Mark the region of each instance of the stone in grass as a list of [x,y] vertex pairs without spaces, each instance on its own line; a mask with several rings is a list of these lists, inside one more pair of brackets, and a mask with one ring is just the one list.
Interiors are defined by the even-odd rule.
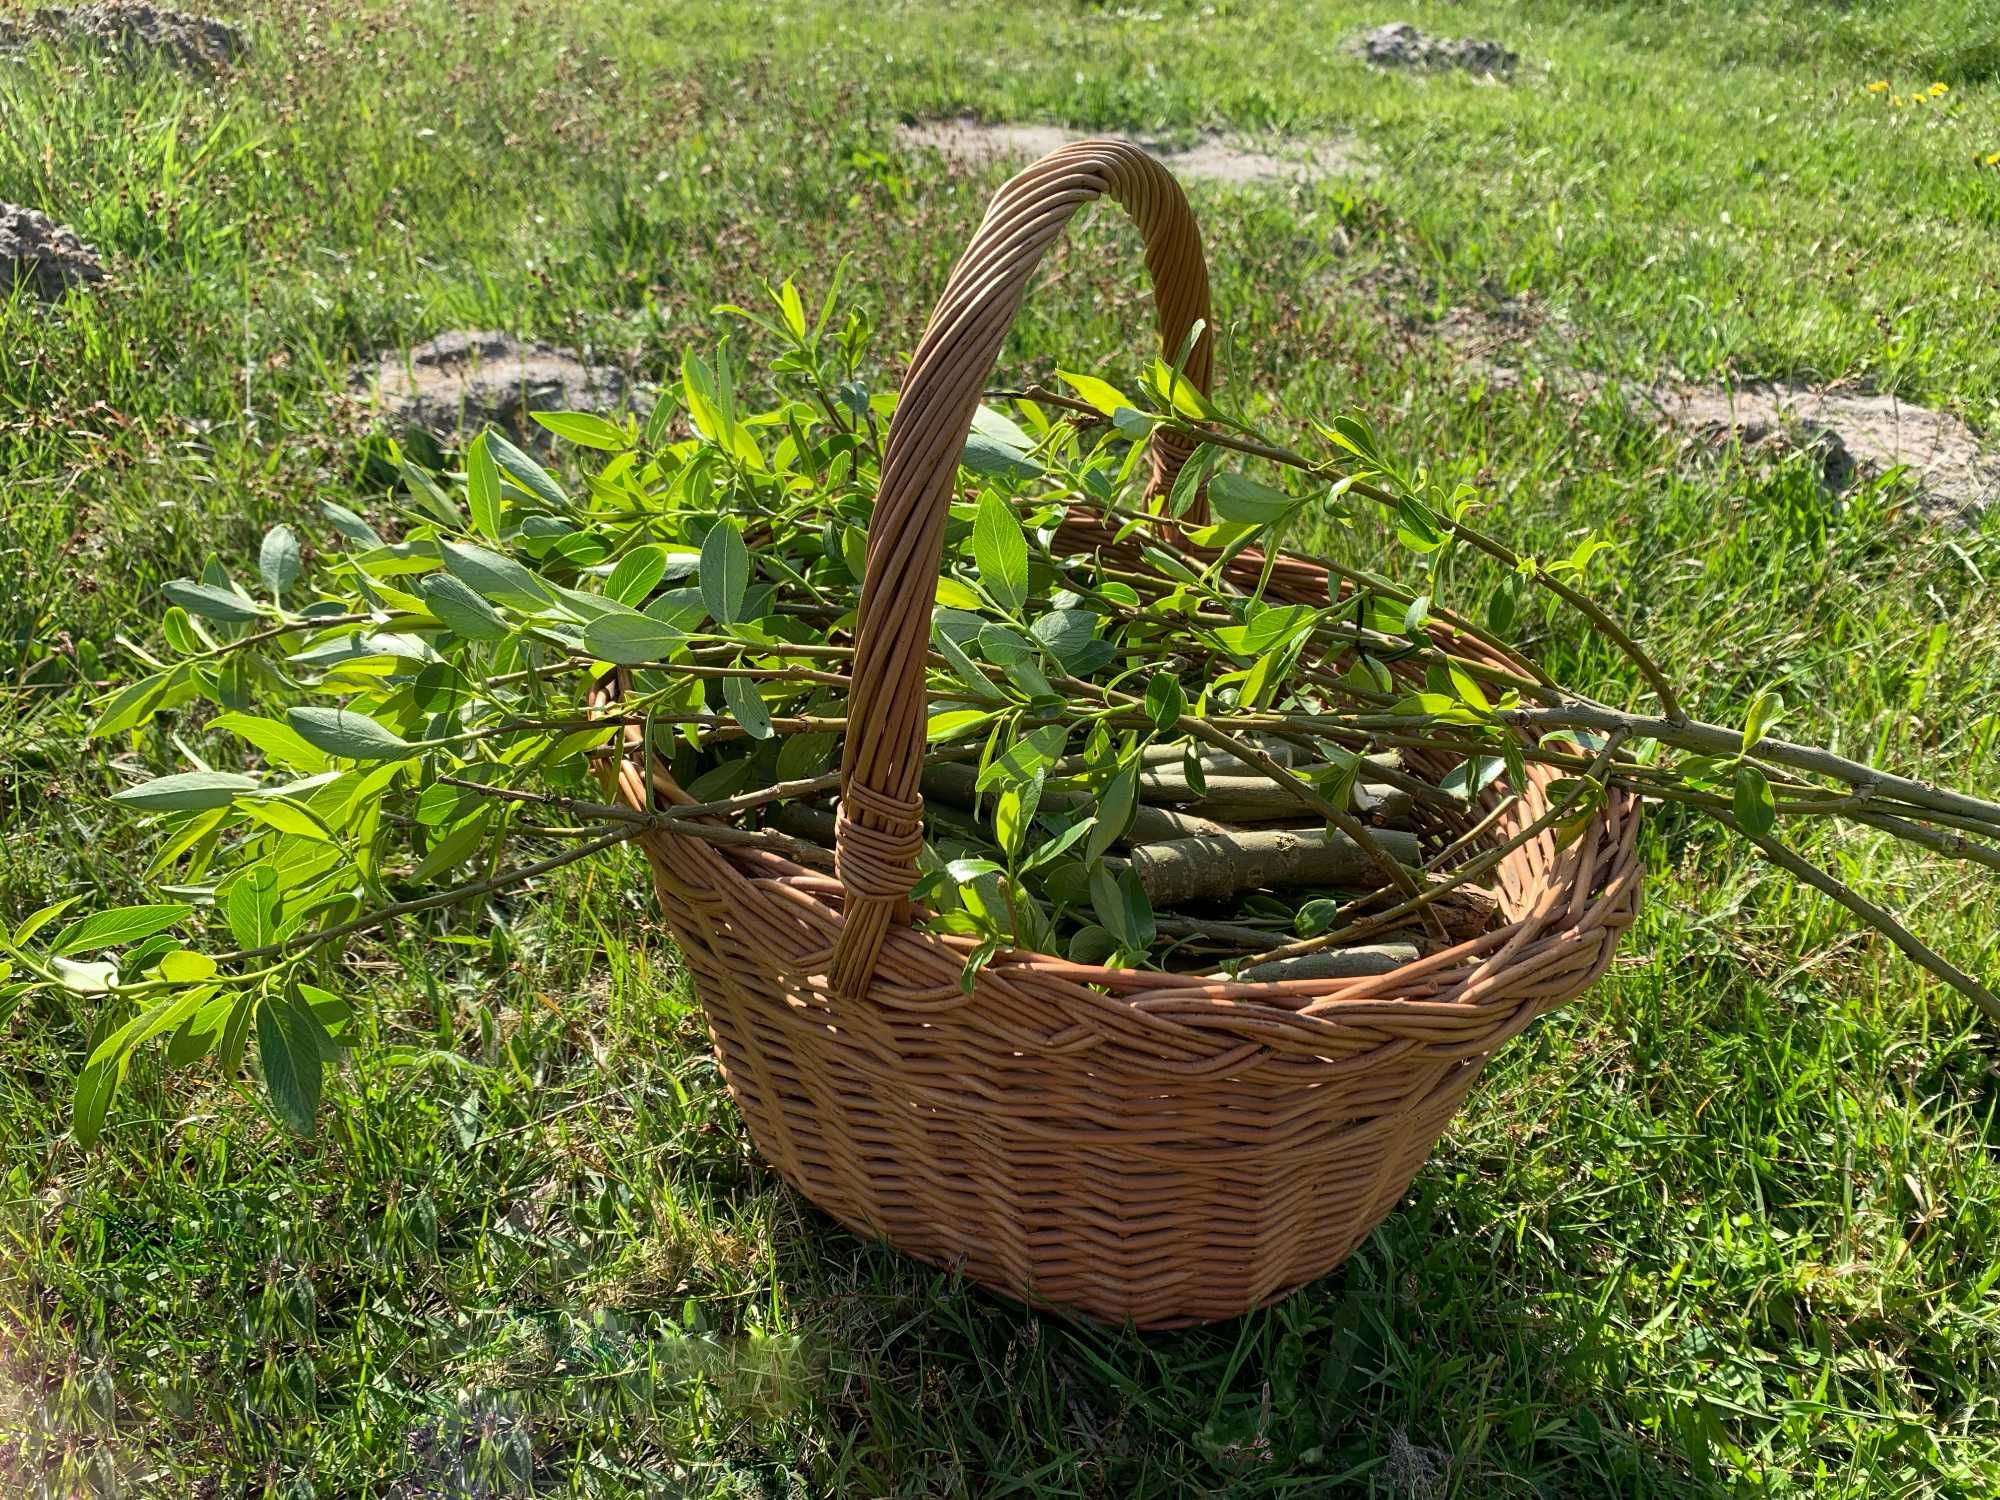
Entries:
[[43,301],[56,301],[73,287],[101,282],[105,273],[97,253],[71,229],[32,209],[0,202],[0,296],[10,295],[23,283],[31,295]]
[[442,334],[403,353],[389,353],[358,383],[392,424],[407,431],[422,431],[447,444],[490,425],[507,432],[515,441],[541,443],[549,434],[529,417],[531,412],[579,411],[613,414],[626,406],[627,382],[617,368],[584,362],[569,352],[491,331],[455,331]]
[[240,30],[217,19],[160,8],[139,0],[105,0],[77,7],[39,7],[16,21],[0,21],[0,50],[15,50],[37,40],[57,46],[77,46],[131,63],[158,56],[192,72],[212,75],[247,53],[249,44]]
[[1426,34],[1410,23],[1397,21],[1360,35],[1355,45],[1363,59],[1375,66],[1440,70],[1453,69],[1499,76],[1510,75],[1519,60],[1517,54],[1493,40],[1476,38],[1447,38]]

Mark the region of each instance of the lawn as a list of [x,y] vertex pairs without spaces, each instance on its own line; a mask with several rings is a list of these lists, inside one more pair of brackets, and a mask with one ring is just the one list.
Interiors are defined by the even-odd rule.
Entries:
[[[1792,703],[1789,734],[1989,795],[2000,793],[2000,515],[1935,524],[1895,472],[1831,498],[1812,452],[1692,446],[1602,380],[1846,383],[2000,427],[1999,40],[1982,1],[1635,0],[1378,6],[1257,0],[1031,7],[279,0],[232,6],[255,50],[220,82],[38,49],[0,60],[0,200],[45,210],[106,253],[111,282],[55,305],[0,300],[1,919],[78,891],[103,904],[145,899],[146,838],[106,794],[225,747],[193,721],[86,744],[89,705],[158,643],[162,582],[253,551],[275,520],[330,546],[318,502],[379,507],[385,475],[348,371],[447,329],[502,328],[582,351],[654,383],[738,324],[714,309],[792,275],[813,301],[846,260],[846,301],[873,319],[875,388],[889,390],[1002,168],[965,170],[898,145],[898,122],[964,113],[1188,142],[1215,128],[1283,146],[1337,139],[1359,167],[1303,186],[1193,185],[1215,288],[1222,388],[1279,428],[1358,408],[1397,446],[1481,487],[1491,531],[1548,552],[1595,528],[1622,544],[1598,586],[1718,722],[1773,685]],[[1505,1048],[1400,1208],[1340,1271],[1262,1313],[1189,1333],[1136,1335],[1022,1310],[835,1229],[756,1160],[708,1053],[701,1018],[630,849],[570,869],[480,915],[356,945],[347,963],[365,1034],[303,1140],[274,1123],[254,1077],[137,1066],[93,1149],[68,1137],[69,1099],[98,1019],[87,999],[39,992],[0,1016],[0,1479],[9,1495],[1762,1495],[1896,1496],[2000,1494],[2000,1034],[1840,913],[1671,811],[1649,821],[1647,906],[1606,981]],[[1148,318],[1135,237],[1103,209],[1050,260],[1005,356],[1010,376],[1137,368]],[[1962,964],[2000,975],[1989,885],[1853,837],[1807,851],[1866,882]],[[1496,36],[1523,56],[1512,83],[1369,70],[1346,50],[1357,30],[1404,17],[1444,34]],[[1621,656],[1554,614],[1528,633],[1555,672],[1643,701]]]

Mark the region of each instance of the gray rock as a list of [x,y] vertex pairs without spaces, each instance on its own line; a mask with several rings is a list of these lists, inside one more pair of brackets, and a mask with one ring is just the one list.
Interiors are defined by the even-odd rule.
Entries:
[[96,252],[71,229],[32,209],[0,202],[0,295],[8,295],[25,282],[30,294],[44,301],[55,301],[75,286],[96,284],[105,278],[102,263]]
[[211,76],[249,51],[243,32],[219,20],[156,7],[141,0],[104,0],[79,7],[39,7],[17,21],[0,21],[0,50],[15,50],[37,40],[58,46],[78,46],[131,63],[158,56],[191,71]]
[[626,406],[628,387],[623,375],[613,367],[587,363],[566,352],[492,331],[452,331],[402,353],[385,354],[377,368],[358,382],[395,426],[425,431],[445,441],[492,424],[520,441],[543,441],[548,433],[530,420],[528,413],[561,411],[614,412]]
[[1456,69],[1499,76],[1510,75],[1519,60],[1517,54],[1497,42],[1478,38],[1446,38],[1428,35],[1406,21],[1384,25],[1357,38],[1356,47],[1362,57],[1375,66],[1430,69]]

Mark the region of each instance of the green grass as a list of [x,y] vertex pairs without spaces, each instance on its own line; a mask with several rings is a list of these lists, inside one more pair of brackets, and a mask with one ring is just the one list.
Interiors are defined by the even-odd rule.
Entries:
[[[45,208],[112,256],[114,283],[56,308],[0,303],[0,618],[6,644],[0,914],[73,892],[132,900],[142,847],[104,802],[122,758],[164,769],[180,754],[166,730],[86,749],[84,703],[158,627],[158,585],[284,518],[317,537],[314,501],[375,502],[346,369],[449,327],[501,326],[598,352],[659,380],[767,275],[823,289],[844,254],[886,389],[992,184],[896,152],[897,120],[952,110],[1142,133],[1353,137],[1376,170],[1297,191],[1198,189],[1233,393],[1296,422],[1349,406],[1493,494],[1492,525],[1525,550],[1602,527],[1627,545],[1605,589],[1717,720],[1783,683],[1797,733],[1992,794],[2000,788],[2000,522],[1928,530],[1893,479],[1830,504],[1803,457],[1691,458],[1611,398],[1484,386],[1424,331],[1430,319],[1515,298],[1536,315],[1512,356],[1642,378],[1854,380],[2000,427],[2000,170],[2000,50],[1980,1],[1433,5],[868,6],[287,4],[257,9],[253,61],[223,88],[52,55],[0,61],[0,199]],[[279,1131],[249,1082],[139,1068],[92,1153],[63,1134],[93,1015],[44,995],[0,1021],[0,1473],[9,1494],[291,1495],[1971,1495],[2000,1493],[2000,1169],[1993,1039],[1884,945],[1669,812],[1650,823],[1648,906],[1611,977],[1504,1051],[1398,1212],[1335,1276],[1234,1325],[1144,1338],[1020,1311],[830,1228],[754,1159],[633,858],[606,858],[478,920],[351,956],[370,1040],[439,1054],[412,1068],[367,1045],[334,1082],[314,1140]],[[1130,364],[1147,316],[1132,235],[1100,212],[1058,254],[1014,336],[1011,369]],[[1810,851],[1870,882],[1961,961],[1996,970],[1989,889],[1854,839]],[[1404,15],[1439,31],[1499,35],[1526,59],[1514,86],[1369,73],[1342,52],[1354,30]],[[1532,637],[1559,676],[1628,685],[1615,653],[1553,616]],[[1895,112],[1865,84],[1952,85],[1944,103]]]

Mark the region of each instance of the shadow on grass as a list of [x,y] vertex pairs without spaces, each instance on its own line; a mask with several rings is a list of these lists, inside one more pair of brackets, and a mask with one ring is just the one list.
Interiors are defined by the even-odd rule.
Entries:
[[875,1492],[1274,1496],[1299,1494],[1701,1496],[1727,1488],[1709,1466],[1713,1422],[1696,1403],[1663,1444],[1637,1435],[1608,1354],[1607,1331],[1583,1303],[1544,1295],[1562,1267],[1495,1253],[1488,1238],[1460,1231],[1485,1219],[1484,1188],[1442,1180],[1433,1166],[1404,1207],[1337,1272],[1241,1319],[1183,1331],[1141,1334],[1025,1307],[849,1234],[796,1196],[775,1237],[775,1277],[807,1337],[821,1350],[819,1398],[853,1444],[831,1461],[842,1483]]

